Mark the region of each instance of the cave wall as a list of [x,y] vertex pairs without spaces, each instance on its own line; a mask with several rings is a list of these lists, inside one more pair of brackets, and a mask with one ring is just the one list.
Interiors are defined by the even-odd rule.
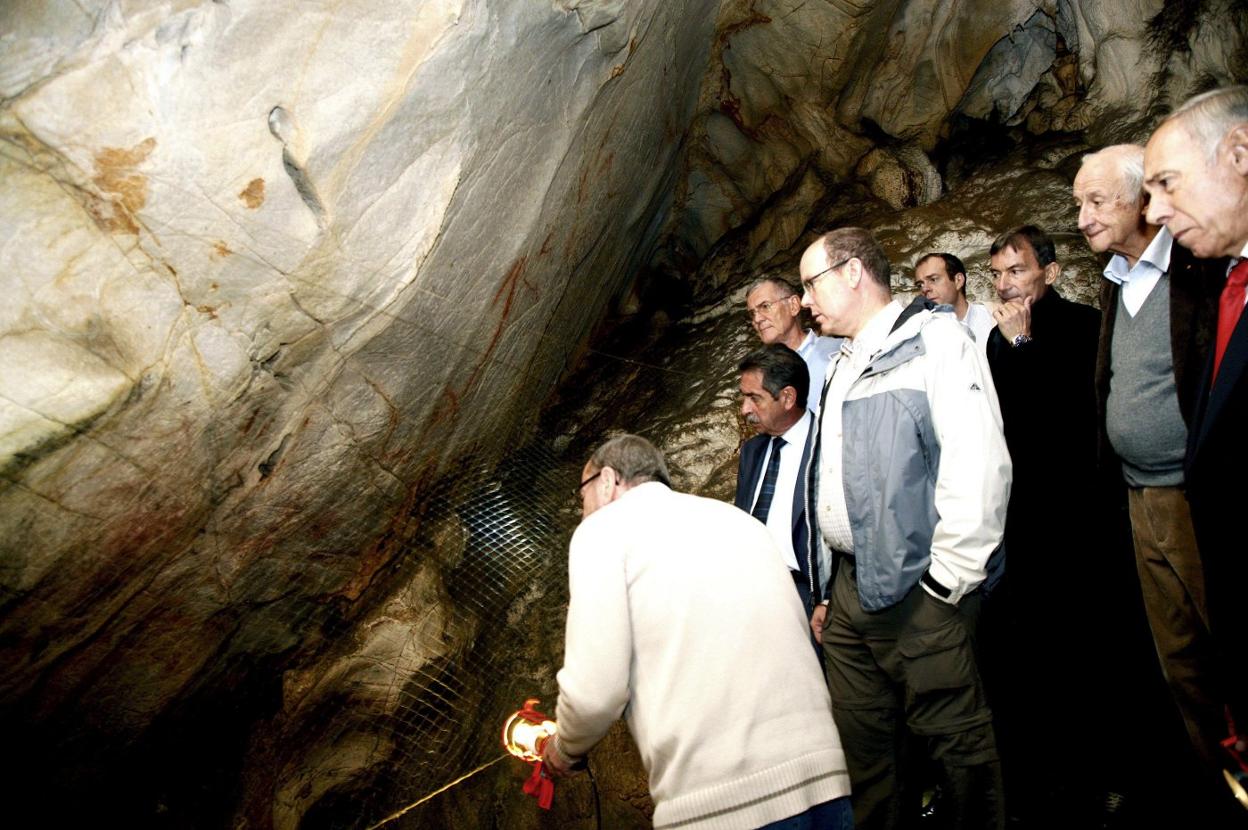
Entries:
[[716,245],[740,229],[765,223],[750,246],[754,267],[790,247],[822,203],[845,183],[859,182],[895,210],[932,203],[946,191],[942,159],[960,140],[959,129],[1004,126],[1037,136],[1052,132],[1088,134],[1094,144],[1142,139],[1154,119],[1195,91],[1226,83],[1248,71],[1248,5],[1239,0],[1008,0],[885,0],[881,2],[806,3],[801,0],[724,0],[689,142],[688,163],[655,259],[655,266],[688,274],[700,267]]
[[5,719],[57,762],[84,772],[103,765],[179,701],[209,688],[227,696],[271,656],[298,653],[309,631],[338,604],[357,601],[389,557],[420,489],[468,453],[495,455],[534,415],[574,349],[629,282],[665,211],[710,41],[716,5],[708,0],[560,0],[556,2],[197,2],[4,2],[0,48],[0,359],[0,703]]

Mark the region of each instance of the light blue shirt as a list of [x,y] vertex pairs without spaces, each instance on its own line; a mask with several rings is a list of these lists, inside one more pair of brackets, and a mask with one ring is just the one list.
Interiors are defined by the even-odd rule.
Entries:
[[816,335],[812,329],[806,333],[806,337],[796,351],[803,359],[807,365],[810,377],[807,405],[807,409],[813,412],[817,411],[829,363],[834,355],[839,351],[843,339]]

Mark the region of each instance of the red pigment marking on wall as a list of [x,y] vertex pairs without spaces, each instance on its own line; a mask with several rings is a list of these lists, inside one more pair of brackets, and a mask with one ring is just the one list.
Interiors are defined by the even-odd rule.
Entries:
[[547,236],[543,242],[539,251],[539,256],[543,256],[549,254],[550,250],[550,244],[556,232],[552,230]]
[[263,178],[256,178],[251,180],[245,189],[237,195],[249,209],[256,209],[262,205],[265,199],[265,182]]
[[97,172],[92,181],[107,198],[94,197],[87,207],[98,226],[105,231],[138,235],[139,228],[134,215],[145,206],[148,194],[147,177],[137,172],[137,168],[149,157],[157,143],[155,138],[150,137],[132,148],[105,147],[96,153],[93,160]]
[[240,433],[245,435],[250,431],[256,420],[260,410],[258,409],[253,410],[247,420],[239,429]]
[[[731,72],[723,61],[721,76],[719,109],[734,122],[738,129],[751,138],[757,140],[757,136],[753,130],[745,125],[742,119],[740,99],[731,93]],[[750,16],[725,28],[716,38],[723,50],[730,49],[729,39],[736,34],[748,28],[772,22],[770,18],[754,10],[751,5]]]
[[578,204],[583,203],[585,199],[587,187],[587,183],[589,172],[589,168],[584,168],[581,173],[578,186],[577,201]]
[[421,441],[417,442],[422,444],[425,433],[445,420],[458,414],[459,408],[459,397],[457,392],[449,386],[443,389],[426,429],[422,432]]
[[458,393],[448,386],[443,391],[438,405],[425,432],[458,412],[460,398],[472,388],[490,360],[500,341],[503,332],[510,318],[518,288],[521,284],[536,294],[536,287],[525,279],[527,256],[521,256],[513,264],[492,298],[491,307],[498,307],[502,300],[499,318],[486,350],[471,372],[467,380]]
[[379,539],[357,559],[358,568],[351,578],[337,593],[351,601],[357,600],[368,588],[380,572],[394,559],[395,555],[405,550],[411,535],[408,526],[418,503],[418,497],[425,493],[431,481],[436,462],[432,459],[419,466],[413,475],[402,504],[399,509],[393,512],[394,517]]

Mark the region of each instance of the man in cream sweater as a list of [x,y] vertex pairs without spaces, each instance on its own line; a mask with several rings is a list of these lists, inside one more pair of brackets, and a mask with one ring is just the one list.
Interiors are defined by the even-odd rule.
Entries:
[[780,555],[764,525],[732,505],[670,490],[663,455],[644,438],[625,434],[602,444],[585,466],[580,489],[584,519],[571,540],[565,664],[558,674],[557,736],[545,745],[545,763],[554,775],[567,775],[623,714],[649,775],[656,828],[760,828],[784,821],[784,828],[851,828],[848,775],[825,684],[808,642],[804,612]]

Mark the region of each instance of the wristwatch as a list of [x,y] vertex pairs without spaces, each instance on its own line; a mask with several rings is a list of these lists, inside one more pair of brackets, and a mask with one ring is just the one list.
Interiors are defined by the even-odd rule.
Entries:
[[1011,342],[1012,347],[1018,347],[1023,345],[1032,341],[1032,337],[1030,335],[1019,333],[1021,334],[1016,335]]

